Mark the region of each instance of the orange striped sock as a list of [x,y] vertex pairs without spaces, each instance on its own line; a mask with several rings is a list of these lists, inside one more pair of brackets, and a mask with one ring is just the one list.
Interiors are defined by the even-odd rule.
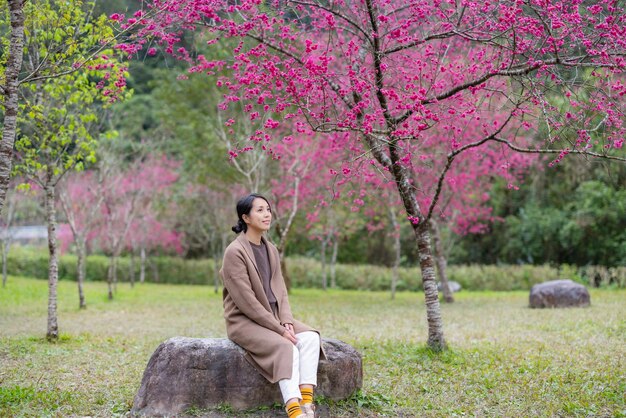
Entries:
[[312,404],[313,402],[313,388],[301,388],[300,390],[302,397],[302,404]]
[[285,408],[288,416],[288,418],[295,418],[303,414],[300,405],[298,401],[297,400],[291,402],[287,404]]

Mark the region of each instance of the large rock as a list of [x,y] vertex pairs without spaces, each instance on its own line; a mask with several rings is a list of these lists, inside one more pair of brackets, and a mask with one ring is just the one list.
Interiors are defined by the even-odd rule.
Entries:
[[[451,292],[454,293],[459,292],[462,288],[462,287],[459,282],[453,281],[448,281],[448,286]],[[443,291],[443,286],[441,282],[438,282],[437,287],[438,285],[438,291],[441,292]]]
[[588,291],[583,285],[576,283],[571,280],[554,280],[535,285],[531,288],[529,300],[531,308],[549,308],[572,307],[582,307],[590,305],[590,296]]
[[[283,401],[278,384],[271,384],[244,359],[244,349],[227,339],[222,339],[174,337],[161,344],[152,355],[144,373],[140,388],[134,399],[132,415],[169,416],[179,414],[192,407],[204,409],[208,409],[223,405],[229,405],[235,409],[253,408]],[[327,360],[320,360],[318,371],[318,386],[315,393],[334,400],[347,399],[362,386],[362,364],[361,355],[350,345],[334,339],[323,339],[323,345]]]

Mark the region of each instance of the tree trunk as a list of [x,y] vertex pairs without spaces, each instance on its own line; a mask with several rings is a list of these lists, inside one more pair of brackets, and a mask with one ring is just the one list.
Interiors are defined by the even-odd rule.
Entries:
[[10,15],[11,32],[8,49],[8,55],[5,70],[5,84],[1,86],[4,111],[2,134],[2,140],[0,144],[0,211],[4,206],[11,173],[13,150],[16,134],[19,105],[18,97],[19,75],[22,66],[24,39],[24,24],[25,18],[23,10],[25,0],[8,0]]
[[219,287],[221,280],[219,276],[219,271],[222,266],[223,253],[228,244],[229,234],[221,234],[221,245],[219,249],[219,253],[216,253],[215,263],[218,274],[215,278],[215,293],[219,292]]
[[[45,188],[45,201],[48,229],[49,266],[48,279],[49,294],[48,297],[48,311],[47,332],[46,337],[48,341],[58,341],[57,302],[58,266],[56,236],[56,217],[55,194],[55,187],[49,181]],[[51,177],[51,173],[48,175]]]
[[395,299],[395,296],[398,278],[398,272],[399,266],[401,259],[401,253],[400,230],[399,225],[397,219],[394,208],[391,206],[389,206],[389,211],[390,217],[392,224],[393,229],[394,249],[395,256],[393,265],[392,269],[391,290],[391,300]]
[[279,236],[279,241],[277,247],[279,253],[281,270],[287,290],[289,291],[291,287],[291,278],[286,268],[285,255],[288,235],[292,224],[298,210],[299,194],[299,188],[300,178],[296,177],[294,181],[294,192],[291,210],[283,227],[277,220],[275,224],[276,226],[276,230]]
[[439,351],[447,349],[443,334],[443,323],[441,313],[441,309],[438,296],[433,259],[430,249],[430,240],[428,226],[424,222],[418,225],[414,225],[414,230],[417,241],[420,263],[427,315],[428,329],[428,339],[427,343],[430,348]]
[[117,253],[113,255],[112,260],[112,276],[113,290],[116,294],[117,290],[117,283],[118,275],[117,277],[118,269],[118,264],[119,254]]
[[113,253],[109,259],[109,264],[107,274],[108,299],[109,300],[113,300],[113,279],[115,272],[115,254],[114,255]]
[[86,275],[86,238],[81,237],[76,240],[77,248],[77,265],[78,273],[77,282],[79,298],[79,309],[86,309],[86,304],[83,287]]
[[214,240],[213,245],[213,264],[214,292],[216,295],[219,291],[219,281],[220,283],[219,272],[220,268],[219,261],[221,251],[218,247],[217,240]]
[[135,283],[134,256],[134,251],[130,251],[129,270],[129,279],[131,286],[131,288],[133,288]]
[[144,284],[145,280],[146,262],[146,251],[144,246],[142,246],[140,252],[140,283]]
[[291,277],[288,271],[284,255],[285,254],[281,253],[279,254],[281,270],[288,292],[290,290],[292,282]]
[[453,295],[450,289],[447,276],[447,262],[443,250],[441,242],[440,230],[438,224],[434,219],[430,219],[430,226],[433,236],[433,246],[439,279],[443,293],[443,300],[447,303],[453,303],[454,301]]
[[156,261],[152,261],[151,264],[153,276],[153,281],[154,283],[158,283],[159,281],[159,277],[158,266]]
[[336,282],[336,266],[338,251],[338,238],[335,234],[333,237],[333,248],[330,265],[331,288],[335,288],[337,287]]
[[291,287],[291,279],[288,272],[287,267],[283,253],[279,253],[280,265],[283,276],[286,286],[287,290],[289,291]]
[[416,239],[420,260],[420,264],[425,301],[428,327],[428,337],[427,344],[432,350],[440,351],[447,348],[443,332],[443,324],[436,282],[434,263],[430,247],[430,239],[427,221],[421,213],[415,192],[416,188],[411,182],[407,168],[401,163],[398,151],[393,144],[388,147],[389,155],[384,154],[376,142],[376,138],[366,137],[369,142],[370,147],[377,160],[391,171],[408,218],[412,225]]
[[287,232],[282,229],[280,224],[277,220],[276,224],[276,230],[280,238],[279,242],[276,246],[279,253],[280,264],[281,270],[284,280],[287,291],[289,291],[291,287],[291,279],[287,269],[284,256],[287,239]]
[[327,290],[327,279],[326,258],[326,254],[327,240],[324,238],[321,242],[321,259],[322,281],[322,288],[323,290]]
[[2,271],[2,287],[5,288],[6,286],[8,274],[7,271],[7,263],[8,255],[10,244],[9,242],[5,242],[2,246],[2,260],[3,264]]

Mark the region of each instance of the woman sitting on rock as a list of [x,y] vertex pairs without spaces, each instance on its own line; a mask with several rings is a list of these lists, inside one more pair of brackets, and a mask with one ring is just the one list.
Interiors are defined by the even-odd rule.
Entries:
[[225,249],[222,271],[220,271],[224,286],[223,295],[224,313],[228,337],[246,350],[246,358],[268,380],[273,383],[278,382],[289,418],[314,418],[313,389],[317,383],[317,371],[321,348],[321,339],[317,331],[293,318],[290,307],[286,288],[280,267],[279,254],[275,246],[267,241],[263,234],[270,229],[272,217],[271,207],[267,199],[257,194],[251,194],[240,199],[237,204],[238,223],[231,229],[240,235]]

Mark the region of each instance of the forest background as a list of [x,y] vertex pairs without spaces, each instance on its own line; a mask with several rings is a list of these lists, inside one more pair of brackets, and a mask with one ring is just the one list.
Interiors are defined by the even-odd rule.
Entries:
[[[109,213],[107,224],[86,226],[84,251],[114,255],[139,255],[144,262],[148,256],[173,255],[188,259],[219,258],[221,251],[231,238],[228,226],[234,222],[233,207],[237,197],[251,190],[265,193],[275,202],[277,215],[272,237],[285,254],[341,263],[412,267],[419,263],[409,223],[403,222],[401,202],[392,200],[382,185],[375,192],[365,192],[360,185],[322,174],[341,170],[341,161],[324,165],[324,156],[296,146],[283,152],[301,153],[284,163],[265,150],[240,152],[250,132],[228,132],[230,115],[217,112],[224,94],[210,77],[187,73],[185,63],[146,47],[136,59],[128,61],[127,97],[108,107],[96,104],[91,106],[99,122],[90,134],[96,137],[96,163],[80,162],[85,173],[68,173],[57,189],[59,194],[60,238],[63,251],[77,251],[71,231],[71,218]],[[442,251],[450,265],[547,264],[558,269],[560,265],[617,267],[626,265],[626,165],[596,159],[566,158],[552,165],[553,156],[525,162],[515,174],[514,184],[495,175],[481,189],[465,183],[455,192],[469,197],[441,216]],[[3,208],[4,228],[42,223],[44,193],[32,191],[12,193],[13,202]],[[94,17],[127,10],[128,16],[141,9],[141,1],[121,0],[84,5]],[[71,206],[92,207],[94,214],[72,213]],[[11,235],[4,232],[5,256],[10,247]],[[201,41],[191,38],[183,40],[191,47],[197,47]],[[334,183],[345,182],[337,194]],[[103,172],[113,181],[102,182]],[[85,224],[87,219],[74,219],[74,223]],[[326,287],[326,272],[323,281],[317,285]],[[236,150],[243,154],[233,159]],[[156,262],[151,264],[156,275]]]

